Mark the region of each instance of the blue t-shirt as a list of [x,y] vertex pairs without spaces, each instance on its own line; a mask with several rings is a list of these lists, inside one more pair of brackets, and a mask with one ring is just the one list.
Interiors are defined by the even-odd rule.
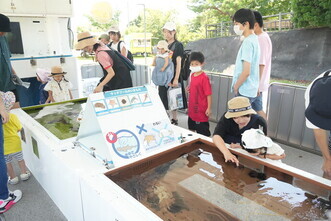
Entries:
[[239,93],[244,96],[249,97],[256,97],[258,92],[259,84],[259,68],[260,50],[259,45],[258,38],[254,33],[245,38],[238,52],[235,65],[235,69],[232,84],[232,89],[241,74],[242,74],[244,61],[249,62],[251,66],[250,70],[250,74],[246,80],[239,88]]

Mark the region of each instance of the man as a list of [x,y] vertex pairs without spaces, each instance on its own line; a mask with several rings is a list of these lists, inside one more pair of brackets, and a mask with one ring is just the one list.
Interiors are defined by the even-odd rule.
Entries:
[[249,9],[240,9],[236,11],[233,17],[234,27],[234,31],[237,35],[245,37],[239,50],[237,56],[235,64],[235,68],[233,77],[232,88],[236,96],[243,96],[249,98],[252,108],[256,111],[262,111],[262,106],[253,105],[255,100],[257,96],[259,84],[259,67],[260,51],[258,39],[254,32],[255,17],[253,12]]
[[305,99],[306,109],[305,113],[306,119],[306,126],[311,129],[313,129],[316,141],[322,153],[324,161],[322,168],[324,172],[323,177],[331,179],[331,157],[330,153],[331,145],[331,134],[329,140],[329,145],[327,139],[327,131],[331,132],[331,104],[330,100],[331,90],[331,78],[330,69],[320,75],[307,87],[305,95]]
[[0,91],[7,92],[7,91],[11,91],[15,94],[16,100],[16,102],[13,108],[18,108],[19,106],[19,99],[15,84],[12,81],[12,74],[16,74],[16,73],[12,67],[10,60],[11,55],[7,42],[5,35],[7,32],[11,32],[10,23],[10,21],[8,17],[2,14],[0,14]]
[[262,107],[261,111],[257,111],[257,113],[261,116],[267,121],[267,117],[265,112],[263,111],[267,108],[263,108],[264,107],[266,106],[262,100],[266,101],[267,94],[269,85],[271,68],[272,48],[272,44],[271,40],[269,36],[266,32],[263,31],[263,19],[261,14],[257,11],[253,11],[255,18],[256,21],[254,27],[254,32],[258,37],[259,44],[260,48],[259,73],[259,77],[260,81],[259,86],[258,95],[256,99],[253,103],[253,107],[254,105]]

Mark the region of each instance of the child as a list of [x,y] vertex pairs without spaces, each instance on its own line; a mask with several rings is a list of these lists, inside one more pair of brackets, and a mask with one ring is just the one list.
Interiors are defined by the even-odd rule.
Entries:
[[73,99],[70,89],[72,88],[72,83],[67,80],[66,80],[64,76],[67,72],[63,72],[63,70],[61,66],[53,66],[51,70],[51,74],[50,77],[54,78],[49,82],[45,86],[44,90],[48,91],[49,95],[47,101],[46,99],[46,103],[67,101],[68,100]]
[[257,96],[259,84],[259,66],[260,50],[259,46],[258,37],[254,34],[254,30],[255,18],[254,13],[249,9],[239,9],[233,16],[234,27],[234,31],[237,35],[245,37],[241,46],[238,52],[235,64],[235,67],[232,84],[232,88],[236,96],[243,96],[249,98],[253,108],[257,112],[262,110],[262,104],[256,103],[254,102]]
[[50,75],[50,72],[46,70],[39,68],[37,68],[36,70],[37,80],[42,83],[41,84],[39,87],[39,93],[40,97],[39,104],[43,104],[47,102],[46,101],[48,97],[48,92],[44,90],[45,87],[49,80],[50,80],[48,76]]
[[277,144],[272,141],[269,137],[265,136],[262,130],[258,129],[250,129],[245,131],[242,135],[242,145],[244,148],[246,150],[252,155],[258,156],[262,158],[267,158],[275,160],[279,160],[285,158],[285,154],[283,149]]
[[155,85],[160,86],[164,86],[168,87],[173,77],[173,64],[169,57],[168,44],[166,41],[162,40],[158,42],[157,47],[158,52],[153,61],[153,66],[156,66],[153,71],[152,76],[152,80]]
[[[20,177],[22,181],[24,180],[28,180],[31,174],[27,169],[23,157],[20,137],[19,137],[17,133],[22,130],[22,126],[18,118],[15,114],[9,113],[9,121],[3,125],[4,141],[4,154],[7,167],[7,172],[10,178],[8,183],[13,185],[18,183],[19,179],[16,175],[13,168],[12,163],[13,159],[17,160],[21,171]],[[7,112],[14,105],[15,101],[15,95],[11,92],[7,92],[2,95]]]
[[209,79],[207,75],[203,72],[202,67],[204,64],[204,55],[200,52],[192,52],[190,56],[190,69],[192,73],[190,77],[190,83],[187,89],[189,94],[188,111],[188,127],[189,129],[206,136],[210,136],[209,125],[209,117],[211,114],[212,95],[212,91]]

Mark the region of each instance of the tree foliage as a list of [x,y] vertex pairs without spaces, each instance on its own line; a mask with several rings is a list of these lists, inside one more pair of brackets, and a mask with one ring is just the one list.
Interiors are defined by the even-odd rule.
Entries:
[[320,27],[327,26],[331,27],[331,0],[292,0],[293,18],[293,22],[295,23],[296,27]]

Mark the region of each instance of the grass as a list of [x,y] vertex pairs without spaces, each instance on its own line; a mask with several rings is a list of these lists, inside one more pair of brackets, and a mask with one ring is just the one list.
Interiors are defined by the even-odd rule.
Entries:
[[281,83],[293,85],[304,86],[306,87],[307,86],[312,82],[308,81],[300,80],[293,81],[295,80],[288,80],[282,79],[272,78],[270,81],[270,83],[277,82],[277,83]]

